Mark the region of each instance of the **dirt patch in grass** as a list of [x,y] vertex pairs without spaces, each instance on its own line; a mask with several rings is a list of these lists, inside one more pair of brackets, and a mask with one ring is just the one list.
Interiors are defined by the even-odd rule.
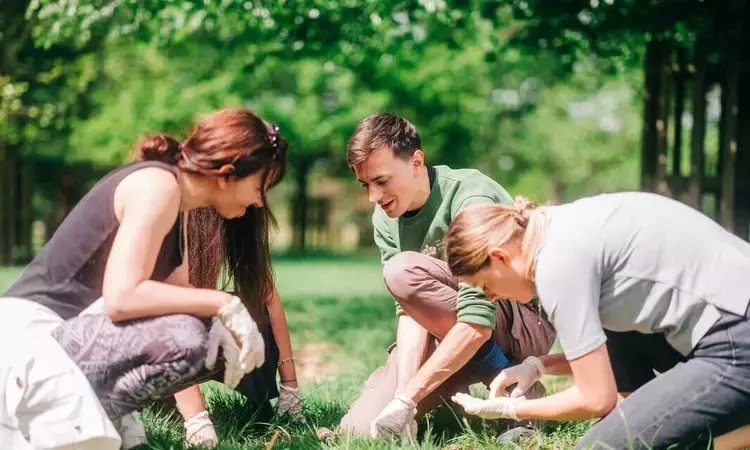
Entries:
[[309,382],[320,382],[333,379],[340,371],[340,366],[332,361],[331,356],[340,351],[334,344],[322,341],[318,341],[307,343],[298,347],[295,351],[296,368],[298,373],[298,377]]

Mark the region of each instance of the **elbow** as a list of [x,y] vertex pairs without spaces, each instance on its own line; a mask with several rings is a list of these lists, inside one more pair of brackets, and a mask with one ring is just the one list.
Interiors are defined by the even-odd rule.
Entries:
[[467,335],[465,337],[472,345],[472,347],[476,347],[477,349],[488,340],[492,337],[492,329],[484,326],[471,324],[461,324],[465,326]]
[[604,394],[604,393],[589,400],[586,404],[586,409],[591,415],[593,417],[599,418],[608,415],[617,405],[617,393],[610,393]]
[[104,312],[112,322],[117,322],[129,319],[127,309],[125,305],[124,295],[108,296],[104,298]]

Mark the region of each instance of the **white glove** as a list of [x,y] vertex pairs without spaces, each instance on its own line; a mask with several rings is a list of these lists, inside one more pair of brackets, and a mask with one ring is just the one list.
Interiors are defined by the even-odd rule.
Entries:
[[207,411],[203,411],[190,419],[184,423],[187,444],[191,446],[204,447],[213,447],[217,446],[219,442],[214,427]]
[[207,354],[205,362],[206,368],[210,370],[214,369],[220,347],[223,351],[224,365],[224,376],[223,383],[228,387],[234,389],[246,374],[241,368],[239,354],[240,356],[240,348],[232,335],[226,328],[218,318],[214,318],[209,333]]
[[279,392],[279,397],[277,409],[277,414],[280,416],[289,413],[294,420],[301,418],[301,401],[299,393],[299,388],[293,388],[280,385]]
[[252,318],[246,308],[238,297],[234,296],[231,302],[221,308],[218,312],[217,317],[232,335],[239,346],[240,350],[239,356],[240,366],[244,373],[248,373],[262,365],[265,360],[265,346],[263,338],[259,331],[256,323]]
[[415,419],[417,411],[417,405],[413,400],[399,395],[396,395],[370,425],[370,433],[372,438],[385,437],[399,437],[415,439],[417,432],[417,427]]
[[523,396],[530,387],[539,380],[544,373],[544,366],[540,359],[533,356],[528,356],[522,363],[504,370],[491,382],[489,398],[494,398],[503,396],[507,396],[505,388],[516,383],[517,385],[509,396],[514,397],[518,397]]
[[521,420],[516,416],[516,404],[520,398],[503,397],[499,397],[486,400],[479,399],[463,393],[457,393],[452,398],[453,401],[461,406],[466,413],[488,419],[512,419],[517,421]]

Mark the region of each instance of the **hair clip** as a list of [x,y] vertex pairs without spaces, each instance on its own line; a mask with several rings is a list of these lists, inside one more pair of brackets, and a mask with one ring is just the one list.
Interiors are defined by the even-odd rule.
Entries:
[[279,126],[275,123],[271,123],[271,129],[268,134],[268,138],[270,143],[273,148],[278,149],[278,136]]

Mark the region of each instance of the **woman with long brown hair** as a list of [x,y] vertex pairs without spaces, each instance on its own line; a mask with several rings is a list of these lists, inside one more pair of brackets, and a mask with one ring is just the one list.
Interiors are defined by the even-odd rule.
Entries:
[[[268,214],[264,193],[283,178],[286,168],[286,143],[275,128],[245,109],[232,107],[202,117],[183,143],[165,134],[145,138],[138,147],[139,160],[115,170],[98,182],[69,214],[47,244],[0,301],[0,317],[5,322],[2,331],[23,329],[26,335],[39,337],[18,344],[29,352],[15,352],[0,368],[0,375],[9,380],[18,372],[15,382],[6,384],[5,397],[14,399],[11,408],[0,408],[0,418],[10,439],[48,448],[89,443],[95,448],[110,448],[97,438],[112,438],[106,417],[115,423],[155,400],[162,399],[206,377],[207,371],[223,370],[225,383],[233,387],[246,375],[265,362],[265,345],[258,327],[262,303],[273,291],[268,244]],[[229,275],[234,281],[235,293],[190,285],[187,226],[190,211],[209,206],[227,220],[226,249]],[[28,363],[45,358],[45,349],[34,342],[49,346],[51,341],[61,348],[55,366]],[[100,303],[103,313],[80,314],[91,309]],[[97,395],[100,407],[92,401],[85,385]],[[56,398],[39,398],[41,391]]]
[[[270,291],[256,297],[253,315],[258,318],[258,325],[265,342],[265,361],[262,366],[242,378],[234,389],[246,398],[246,406],[253,411],[255,420],[261,422],[270,421],[273,411],[269,401],[278,397],[276,413],[280,417],[288,414],[293,419],[301,418],[301,404],[295,364],[285,312],[278,292],[270,279]],[[201,208],[192,212],[188,232],[191,243],[189,251],[191,284],[197,287],[229,289],[232,285],[241,290],[243,285],[248,286],[248,279],[254,276],[253,263],[232,241],[237,234],[243,232],[255,235],[252,224],[242,224],[224,218],[212,208]],[[198,446],[212,446],[218,444],[218,438],[198,388],[192,388],[176,395],[177,405],[185,420],[185,430],[188,444]],[[266,264],[266,261],[255,261],[256,264]],[[232,267],[245,269],[228,271]],[[277,387],[276,378],[277,372],[280,380]]]
[[[467,412],[488,418],[571,420],[602,418],[585,435],[576,448],[747,448],[747,428],[740,428],[750,423],[750,245],[691,207],[660,195],[636,192],[599,195],[556,206],[536,207],[522,198],[514,206],[483,205],[464,210],[453,220],[446,238],[447,259],[452,272],[470,284],[483,289],[490,298],[504,298],[525,303],[537,296],[556,330],[564,353],[544,356],[505,370],[492,383],[489,401],[458,393],[454,398]],[[506,397],[505,388],[514,384],[527,387],[543,374],[572,375],[574,386],[541,399],[524,399],[522,387]],[[618,405],[618,391],[626,399]]]

